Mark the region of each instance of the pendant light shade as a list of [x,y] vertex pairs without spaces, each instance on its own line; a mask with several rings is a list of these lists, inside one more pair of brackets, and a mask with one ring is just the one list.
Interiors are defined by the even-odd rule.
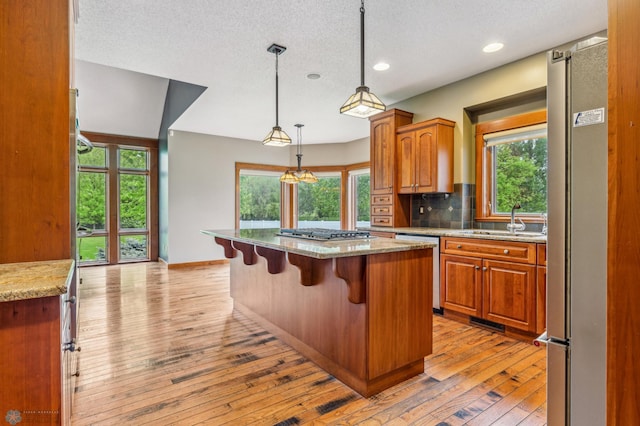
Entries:
[[279,116],[278,115],[278,56],[286,50],[286,47],[280,46],[276,44],[272,44],[267,50],[271,53],[274,53],[276,58],[275,89],[276,95],[275,100],[276,122],[273,128],[263,140],[263,145],[274,146],[285,146],[291,144],[291,138],[281,128],[278,123]]
[[278,126],[274,126],[273,128],[267,135],[264,139],[263,142],[264,145],[273,146],[283,146],[290,145],[291,141],[290,137]]
[[298,179],[300,182],[311,183],[317,183],[318,179],[313,173],[308,170],[304,170],[299,176]]
[[288,170],[280,177],[280,181],[291,184],[295,184],[299,182],[311,183],[315,183],[319,180],[313,173],[308,170],[302,170],[301,167],[302,152],[301,147],[301,129],[303,126],[303,124],[294,124],[297,128],[297,169],[295,173],[292,171]]
[[280,177],[280,181],[286,183],[293,184],[298,183],[298,178],[294,173],[293,171],[288,170]]
[[374,94],[370,92],[369,88],[365,85],[364,72],[364,48],[365,44],[364,23],[364,16],[365,12],[364,5],[364,0],[362,0],[360,9],[361,37],[361,84],[356,89],[355,93],[349,97],[340,109],[340,113],[350,115],[355,117],[364,118],[368,117],[372,115],[386,110],[385,104]]

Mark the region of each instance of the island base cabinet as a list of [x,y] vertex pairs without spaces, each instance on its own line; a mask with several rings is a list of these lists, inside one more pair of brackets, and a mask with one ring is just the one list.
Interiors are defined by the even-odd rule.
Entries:
[[[375,394],[424,371],[424,357],[432,351],[432,292],[431,287],[432,249],[426,249],[340,258],[319,259],[303,257],[292,264],[291,258],[278,273],[268,273],[268,261],[259,255],[248,266],[243,259],[244,255],[230,259],[231,296],[234,300],[234,308],[260,324],[270,332],[365,397]],[[354,292],[352,287],[363,285],[362,290]],[[354,293],[358,295],[358,304],[352,301]]]

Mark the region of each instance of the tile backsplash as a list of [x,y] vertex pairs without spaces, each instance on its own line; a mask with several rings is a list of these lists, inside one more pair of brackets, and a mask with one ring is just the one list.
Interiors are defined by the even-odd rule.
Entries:
[[472,228],[473,214],[475,207],[475,185],[469,184],[456,183],[454,186],[454,192],[450,194],[421,194],[413,195],[411,200],[412,218],[411,226],[416,227],[447,228],[458,229],[467,229]]
[[[417,227],[464,229],[506,229],[506,224],[502,222],[474,222],[476,201],[475,192],[475,184],[456,183],[452,194],[421,194],[413,195],[411,201],[412,218],[411,227]],[[526,231],[540,232],[543,224],[533,223],[528,223]]]

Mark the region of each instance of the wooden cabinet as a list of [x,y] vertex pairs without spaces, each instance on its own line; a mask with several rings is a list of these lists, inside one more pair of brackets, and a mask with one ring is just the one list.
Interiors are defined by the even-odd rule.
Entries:
[[473,316],[480,317],[482,313],[482,260],[468,257],[449,255],[441,255],[441,306],[461,313]]
[[396,154],[396,131],[398,127],[411,123],[414,114],[396,109],[392,109],[370,117],[370,168],[371,190],[371,225],[394,227],[409,226],[410,212],[410,199],[399,199],[395,186]]
[[397,174],[398,182],[398,192],[403,194],[420,193],[453,193],[453,130],[456,123],[444,119],[438,118],[418,123],[401,127],[397,131],[396,141],[398,158]]
[[[0,413],[4,416],[11,412],[22,419],[20,424],[34,424],[65,425],[70,424],[71,407],[77,363],[75,343],[72,339],[72,324],[71,317],[75,299],[71,299],[72,279],[75,266],[72,260],[0,264],[0,341],[6,346],[0,353],[0,383]],[[65,288],[67,292],[61,295]]]
[[374,231],[370,231],[370,235],[372,236],[384,238],[389,238],[394,239],[396,234],[394,232]]
[[537,308],[536,329],[536,333],[541,334],[546,330],[546,283],[547,279],[546,256],[546,244],[537,244],[537,282],[536,286]]
[[489,260],[483,260],[483,303],[482,318],[527,331],[535,332],[536,304],[536,266],[509,262],[501,262]]
[[484,319],[529,332],[536,332],[538,328],[538,298],[537,277],[538,273],[536,265],[537,248],[535,243],[458,238],[443,238],[441,242],[441,304],[446,309]]

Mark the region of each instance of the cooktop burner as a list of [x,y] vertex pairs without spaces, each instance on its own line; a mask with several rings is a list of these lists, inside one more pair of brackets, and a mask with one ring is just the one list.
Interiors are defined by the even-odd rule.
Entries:
[[320,228],[302,228],[298,229],[281,229],[277,235],[289,237],[318,240],[340,240],[363,239],[372,238],[369,232],[367,231],[340,230]]

